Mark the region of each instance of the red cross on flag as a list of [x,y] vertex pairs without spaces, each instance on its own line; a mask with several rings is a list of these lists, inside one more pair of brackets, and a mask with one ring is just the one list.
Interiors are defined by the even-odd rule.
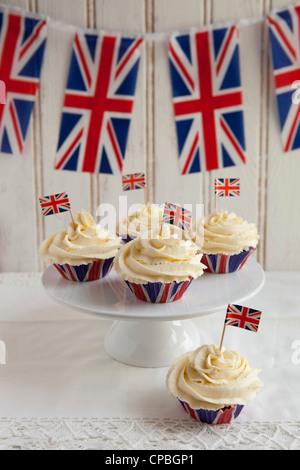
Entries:
[[22,155],[32,113],[39,86],[44,54],[46,43],[47,21],[13,10],[6,11],[4,5],[0,10],[0,80],[5,84],[6,94],[5,104],[0,106],[0,152],[15,155]]
[[255,332],[259,331],[258,330],[262,311],[260,311],[243,306],[231,304],[228,304],[227,311],[225,319],[225,324],[229,326],[235,326],[249,330]]
[[169,44],[169,57],[173,96],[174,113],[176,125],[180,168],[183,175],[238,165],[246,163],[243,111],[243,101],[239,65],[239,36],[237,27],[232,27],[195,32],[188,34],[179,35],[175,33],[171,36]]
[[189,232],[192,220],[192,213],[186,209],[178,205],[166,202],[164,208],[162,223],[167,223],[176,226]]
[[54,195],[46,196],[42,198],[39,198],[40,206],[41,206],[42,214],[45,216],[56,214],[67,211],[71,211],[71,206],[68,194],[65,192],[63,193],[56,194]]
[[146,186],[146,177],[145,173],[132,173],[134,174],[130,174],[122,176],[122,187],[123,191],[127,191],[140,189],[144,189]]
[[215,196],[218,197],[226,197],[230,196],[232,197],[236,196],[240,196],[240,179],[234,178],[217,178],[219,179],[215,179]]

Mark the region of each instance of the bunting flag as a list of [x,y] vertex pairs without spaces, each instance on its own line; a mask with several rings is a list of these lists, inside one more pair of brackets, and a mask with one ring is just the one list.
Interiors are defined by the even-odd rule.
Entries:
[[230,304],[227,309],[225,320],[225,326],[234,326],[256,332],[258,331],[259,324],[261,316],[261,311],[256,310],[243,306],[238,305]]
[[8,154],[22,155],[25,141],[39,85],[46,43],[47,23],[45,19],[37,19],[14,10],[8,11],[0,7],[0,79],[5,84],[6,94],[6,103],[0,106],[0,152]]
[[191,226],[192,218],[192,213],[186,209],[180,206],[170,203],[165,203],[163,216],[162,223],[168,223],[177,226],[183,230],[189,231]]
[[60,213],[62,212],[71,211],[71,206],[68,194],[65,191],[64,193],[54,194],[56,195],[45,196],[41,198],[39,198],[40,205],[42,212],[43,215],[46,216]]
[[218,197],[230,197],[239,196],[240,194],[240,179],[234,178],[218,178],[216,179],[215,180],[215,196]]
[[111,174],[122,173],[131,118],[133,110],[135,91],[141,51],[142,38],[129,39],[118,35],[84,34],[76,33],[73,46],[73,50],[64,100],[59,139],[55,165],[55,169]]
[[197,173],[246,163],[244,130],[243,103],[240,75],[238,31],[236,26],[200,32],[192,32],[186,35],[173,34],[169,42],[169,58],[173,96],[173,102],[178,144],[180,168],[182,174]]
[[277,100],[282,141],[284,152],[288,152],[292,150],[300,148],[300,103],[293,100],[293,95],[296,90],[292,87],[293,83],[300,80],[300,6],[294,6],[283,11],[271,14],[267,19],[269,27],[270,38],[273,63],[273,70]]
[[123,176],[122,177],[122,187],[123,191],[127,191],[140,189],[144,189],[146,186],[146,177],[145,173],[133,173],[135,174],[131,174]]

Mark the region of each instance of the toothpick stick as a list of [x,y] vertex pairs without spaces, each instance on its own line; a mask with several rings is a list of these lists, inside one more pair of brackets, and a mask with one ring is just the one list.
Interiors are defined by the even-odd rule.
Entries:
[[215,196],[215,212],[217,212],[218,208],[218,203],[217,205],[218,198],[219,197]]
[[148,197],[147,184],[144,188],[144,202],[146,206],[148,203]]
[[160,234],[158,235],[162,236],[163,222],[161,222],[160,227]]
[[226,323],[224,323],[224,325],[222,335],[220,344],[219,348],[220,352],[222,349],[224,337],[226,328]]
[[72,221],[75,227],[76,227],[76,225],[73,214],[72,209],[69,210],[71,217]]

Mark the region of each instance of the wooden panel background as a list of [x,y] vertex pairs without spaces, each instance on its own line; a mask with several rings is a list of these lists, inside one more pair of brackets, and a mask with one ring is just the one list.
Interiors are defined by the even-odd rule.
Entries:
[[[64,191],[69,192],[74,210],[87,209],[95,216],[99,204],[112,203],[118,208],[119,198],[122,194],[119,176],[94,175],[64,171],[54,171],[53,166],[60,122],[61,108],[69,63],[75,26],[139,33],[168,32],[247,18],[263,18],[270,10],[288,6],[285,0],[9,0],[1,2],[48,15],[51,19],[40,89],[23,155],[19,158],[0,154],[0,271],[31,271],[42,270],[44,266],[38,255],[38,247],[43,239],[55,231],[63,229],[69,221],[69,214],[43,218],[37,201],[39,196]],[[145,41],[138,80],[136,98],[124,169],[125,173],[142,170],[147,172],[149,201],[160,204],[167,200],[183,204],[205,203],[205,212],[213,210],[213,183],[215,177],[241,177],[241,196],[237,198],[223,198],[221,206],[257,224],[261,239],[256,257],[266,270],[300,270],[300,197],[296,182],[300,169],[300,150],[285,155],[282,150],[271,68],[268,33],[264,21],[240,27],[240,46],[241,70],[245,110],[245,128],[248,160],[247,165],[199,174],[180,176],[177,162],[177,145],[171,95],[166,40]],[[128,205],[143,201],[142,190],[129,194]]]

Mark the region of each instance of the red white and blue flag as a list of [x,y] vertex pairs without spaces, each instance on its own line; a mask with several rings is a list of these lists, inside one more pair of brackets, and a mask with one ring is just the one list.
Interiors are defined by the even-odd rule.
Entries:
[[293,83],[300,80],[300,6],[294,6],[283,11],[275,13],[267,17],[269,28],[270,38],[273,62],[273,71],[279,116],[281,134],[284,151],[288,152],[295,149],[300,148],[300,103],[293,100],[293,95],[296,91],[293,87]]
[[12,10],[6,10],[3,6],[0,10],[0,78],[5,83],[6,93],[6,104],[0,106],[0,152],[8,154],[22,155],[25,141],[39,85],[46,41],[47,27],[47,21]]
[[130,174],[122,176],[122,187],[123,191],[127,191],[140,189],[144,189],[146,186],[146,177],[145,173],[132,173],[134,174]]
[[192,32],[187,35],[172,34],[169,44],[169,56],[174,108],[178,145],[181,174],[197,173],[246,163],[243,110],[243,101],[240,76],[238,28],[232,27],[199,32]]
[[256,332],[258,331],[261,315],[262,311],[255,310],[244,306],[229,304],[227,310],[225,320],[225,326],[234,326]]
[[87,172],[94,173],[118,174],[122,172],[133,109],[137,77],[141,52],[142,38],[126,38],[116,35],[81,34],[76,33],[74,41],[68,80],[65,93],[57,153],[55,165],[55,169]]
[[43,215],[46,216],[56,214],[63,212],[69,211],[71,210],[71,206],[68,194],[65,192],[40,198],[39,199],[40,205],[42,212]]
[[192,220],[192,213],[186,209],[178,205],[166,202],[164,206],[164,211],[163,216],[162,223],[168,223],[172,225],[176,226],[184,230],[189,231],[191,226]]
[[240,179],[234,178],[219,178],[215,179],[215,196],[218,197],[229,197],[240,196]]

